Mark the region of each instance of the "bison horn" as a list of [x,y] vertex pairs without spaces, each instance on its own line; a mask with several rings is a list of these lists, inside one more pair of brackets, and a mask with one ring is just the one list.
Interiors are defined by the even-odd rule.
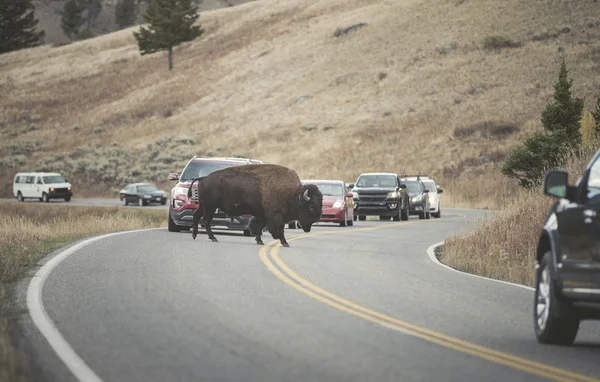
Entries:
[[310,201],[310,197],[308,195],[308,189],[306,189],[303,194],[303,196],[304,200],[309,201]]

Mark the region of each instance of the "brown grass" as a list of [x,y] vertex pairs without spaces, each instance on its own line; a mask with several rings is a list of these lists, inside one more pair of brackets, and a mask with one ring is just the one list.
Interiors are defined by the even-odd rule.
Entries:
[[9,303],[6,286],[20,276],[44,255],[79,238],[96,234],[140,228],[162,227],[165,223],[165,211],[119,208],[89,207],[44,205],[39,203],[25,204],[6,202],[0,204],[0,243],[0,381],[23,381],[27,379],[27,369],[24,360],[14,347],[9,334],[18,317]]
[[[182,135],[196,137],[195,152],[227,155],[239,153],[295,168],[303,178],[337,178],[352,181],[363,171],[426,172],[434,176],[452,178],[453,182],[482,182],[501,162],[484,159],[488,153],[504,153],[530,133],[540,129],[540,110],[551,98],[558,69],[558,57],[563,53],[575,80],[574,93],[593,103],[600,81],[593,57],[600,31],[587,25],[595,20],[593,2],[494,1],[418,0],[390,1],[327,0],[259,1],[203,13],[199,20],[207,32],[202,38],[175,49],[175,70],[168,72],[164,53],[140,57],[132,32],[134,28],[55,48],[47,46],[0,55],[0,93],[7,95],[0,107],[0,158],[6,156],[10,140],[40,139],[44,142],[25,163],[0,168],[0,191],[8,197],[10,180],[16,171],[36,169],[48,155],[66,153],[90,145],[108,146],[114,143],[125,149],[141,148],[163,136]],[[456,138],[455,130],[483,124],[497,120],[519,129],[492,139],[481,134]],[[521,47],[489,52],[482,47],[482,40],[499,32],[507,38],[524,43]],[[80,191],[100,195],[123,184],[99,185],[85,181],[85,173],[67,173]],[[555,25],[568,25],[571,31],[545,41],[533,41],[531,37],[540,30]],[[363,27],[337,37],[334,31],[363,23]],[[24,131],[32,113],[38,116],[35,130]],[[186,161],[176,160],[171,171],[179,171]],[[146,165],[141,159],[132,158],[132,165]]]
[[[536,255],[536,248],[540,233],[550,208],[555,199],[546,196],[541,188],[530,191],[520,190],[514,193],[511,198],[504,199],[506,204],[502,211],[490,218],[482,219],[475,224],[473,233],[458,235],[447,238],[443,247],[442,261],[456,269],[487,277],[533,286],[534,282],[534,266]],[[586,149],[580,159],[574,158],[564,166],[569,171],[571,184],[575,182],[593,155],[596,150]]]

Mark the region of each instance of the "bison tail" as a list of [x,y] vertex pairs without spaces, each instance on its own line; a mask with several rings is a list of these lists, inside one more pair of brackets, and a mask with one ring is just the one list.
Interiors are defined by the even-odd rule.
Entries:
[[190,198],[192,193],[192,187],[194,183],[194,182],[198,181],[198,183],[206,177],[201,177],[193,179],[191,183],[190,182],[190,187],[188,189],[187,193],[187,197]]

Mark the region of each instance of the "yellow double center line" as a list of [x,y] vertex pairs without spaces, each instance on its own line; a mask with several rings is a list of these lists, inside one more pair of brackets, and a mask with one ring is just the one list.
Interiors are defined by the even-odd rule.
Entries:
[[[600,380],[526,359],[521,357],[488,348],[418,326],[370,309],[331,293],[311,283],[297,274],[282,261],[278,253],[281,246],[278,241],[272,241],[259,250],[260,259],[273,274],[286,284],[300,292],[332,307],[339,310],[403,333],[452,349],[499,364],[553,380],[575,382],[581,381],[590,382],[600,382]],[[289,239],[289,242],[308,237],[383,229],[412,223],[394,223],[367,228],[347,229],[340,231],[329,231],[295,236]]]

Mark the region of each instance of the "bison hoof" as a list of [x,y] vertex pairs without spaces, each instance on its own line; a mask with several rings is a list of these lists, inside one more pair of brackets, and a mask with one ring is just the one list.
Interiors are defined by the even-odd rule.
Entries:
[[211,238],[211,241],[213,242],[217,242],[219,241],[215,238]]
[[195,241],[195,237],[196,239],[197,234],[193,233],[192,232],[192,237]]
[[287,243],[283,243],[282,246],[283,247],[289,247],[291,246]]

